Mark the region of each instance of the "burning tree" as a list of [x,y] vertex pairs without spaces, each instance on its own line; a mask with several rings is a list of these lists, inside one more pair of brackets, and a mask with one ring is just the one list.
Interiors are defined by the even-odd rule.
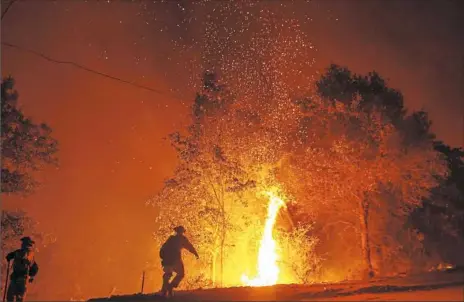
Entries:
[[[167,180],[163,189],[152,202],[159,211],[160,233],[161,238],[165,237],[171,226],[177,223],[183,223],[194,235],[194,240],[205,254],[211,257],[206,260],[211,266],[211,282],[216,285],[217,261],[220,261],[220,281],[222,285],[224,260],[228,232],[242,232],[241,226],[246,225],[245,218],[234,213],[240,213],[246,204],[240,193],[253,185],[246,172],[234,159],[227,156],[224,151],[224,142],[222,134],[229,121],[230,106],[233,102],[233,98],[229,95],[226,89],[218,84],[214,74],[207,72],[204,76],[204,85],[202,93],[197,95],[193,108],[193,123],[186,136],[176,132],[170,136],[171,142],[179,155],[180,163],[173,178]],[[166,218],[172,224],[165,225]],[[183,213],[182,217],[173,214],[177,213]]]
[[376,238],[387,236],[388,230],[381,231],[380,226],[392,222],[394,217],[398,218],[397,224],[403,223],[411,210],[421,205],[422,200],[429,196],[431,189],[438,185],[437,177],[445,174],[447,170],[433,146],[432,140],[426,136],[413,135],[411,140],[411,131],[403,131],[406,124],[408,129],[413,126],[409,121],[415,121],[418,114],[405,117],[400,94],[385,87],[383,80],[377,74],[372,74],[367,77],[351,77],[349,71],[332,66],[318,84],[323,100],[316,97],[304,99],[296,103],[301,107],[300,126],[295,135],[298,142],[295,146],[290,165],[294,171],[290,174],[305,185],[294,187],[301,206],[309,211],[328,209],[333,213],[335,208],[338,212],[330,218],[334,222],[343,217],[343,221],[359,233],[360,248],[367,275],[373,276],[374,272],[372,261],[372,246],[373,234],[377,233]]
[[281,254],[285,255],[285,258],[281,259],[282,266],[285,271],[282,273],[286,276],[292,276],[291,283],[306,284],[317,282],[321,280],[321,270],[322,258],[317,254],[316,249],[319,239],[314,236],[310,236],[313,230],[313,224],[306,222],[304,223],[299,223],[290,231],[285,230],[278,233],[276,237],[278,242],[285,251]]
[[[210,280],[216,285],[217,260],[219,260],[221,283],[225,258],[229,264],[228,276],[232,275],[230,269],[238,264],[244,265],[246,253],[250,253],[247,242],[261,243],[258,252],[258,279],[244,283],[260,285],[276,283],[276,269],[266,274],[267,266],[263,263],[269,256],[273,263],[277,261],[277,251],[272,232],[281,207],[285,208],[285,203],[278,194],[280,185],[276,177],[276,171],[283,156],[286,143],[285,139],[278,139],[284,129],[276,116],[252,106],[248,103],[236,100],[226,88],[218,83],[213,74],[207,73],[204,78],[204,90],[196,97],[193,107],[193,123],[186,136],[176,132],[169,138],[179,155],[180,163],[174,177],[166,181],[163,189],[152,202],[159,211],[158,217],[161,227],[158,233],[160,238],[164,238],[174,223],[183,223],[191,230],[195,241],[209,258],[205,264],[210,266]],[[263,211],[268,211],[267,221],[261,225]],[[241,257],[241,263],[232,264],[234,255]],[[172,219],[171,225],[166,225],[164,221]],[[241,279],[238,274],[232,285]],[[270,198],[269,208],[267,202],[266,198]],[[259,231],[264,227],[264,232]],[[275,188],[275,192],[270,189]]]

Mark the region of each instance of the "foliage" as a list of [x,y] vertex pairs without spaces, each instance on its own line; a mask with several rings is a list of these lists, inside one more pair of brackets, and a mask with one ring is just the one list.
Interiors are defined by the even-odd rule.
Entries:
[[[57,153],[57,141],[51,137],[51,129],[45,124],[35,125],[32,120],[24,115],[22,111],[18,106],[18,93],[14,88],[15,81],[11,76],[3,79],[1,86],[1,160],[2,167],[1,174],[1,194],[16,194],[31,193],[37,183],[32,177],[32,173],[43,167],[44,164],[57,164],[56,151]],[[12,245],[16,245],[19,237],[25,234],[33,234],[34,230],[35,222],[22,211],[16,212],[10,212],[4,211],[2,214],[2,252],[12,248]]]
[[[311,224],[301,224],[288,231],[280,232],[276,237],[282,249],[281,254],[282,255],[281,266],[284,271],[284,275],[288,275],[293,277],[291,281],[300,284],[308,284],[320,281],[320,273],[322,260],[320,256],[315,253],[315,248],[319,240],[310,234],[313,227]],[[286,269],[289,272],[285,272]]]
[[329,67],[316,84],[318,94],[323,98],[333,101],[337,101],[347,105],[351,104],[355,100],[359,97],[359,101],[358,108],[363,111],[380,111],[395,124],[401,121],[404,117],[406,113],[404,106],[403,97],[399,91],[387,87],[385,80],[377,72],[371,72],[364,76],[363,75],[353,74],[348,68],[332,64]]
[[432,195],[423,201],[423,206],[413,212],[409,218],[409,223],[426,235],[423,242],[426,255],[434,261],[433,265],[443,262],[463,265],[462,258],[458,251],[464,247],[464,151],[460,148],[452,148],[440,142],[435,142],[435,149],[443,155],[447,162],[450,172],[448,177],[440,179],[440,185],[432,190]]
[[26,234],[33,237],[36,242],[36,240],[40,241],[43,236],[35,231],[36,223],[34,220],[27,216],[25,212],[21,211],[14,212],[6,211],[2,211],[2,218],[1,223],[2,235],[1,248],[2,252],[10,251],[18,248],[20,242],[20,238]]
[[[353,120],[345,122],[353,131],[358,126],[358,130],[350,139],[351,143],[367,138],[364,147],[354,146],[353,151],[367,150],[372,153],[349,157],[344,161],[337,164],[346,164],[350,162],[360,163],[360,160],[372,163],[371,167],[381,169],[369,171],[368,166],[363,166],[363,175],[348,182],[355,182],[362,184],[361,179],[370,179],[371,184],[360,189],[342,193],[345,195],[364,194],[364,216],[368,216],[369,211],[377,218],[366,220],[366,227],[371,224],[364,240],[371,238],[372,246],[382,246],[384,253],[390,245],[390,253],[395,254],[398,246],[406,245],[408,239],[390,235],[387,226],[393,225],[400,229],[406,226],[409,213],[422,206],[424,200],[428,200],[447,174],[447,167],[443,164],[442,157],[436,150],[433,140],[436,136],[430,131],[431,123],[426,112],[420,111],[407,115],[403,103],[402,95],[398,91],[388,88],[384,80],[377,73],[371,73],[366,76],[353,75],[348,69],[332,65],[317,84],[318,92],[328,103],[337,107],[337,103],[353,109],[356,114],[361,114],[361,124],[357,116],[354,124]],[[360,129],[369,129],[369,125],[378,125],[368,133]],[[333,130],[319,135],[320,137],[333,135]],[[377,132],[378,137],[368,137]],[[336,157],[331,154],[332,164]],[[338,179],[337,184],[346,180]],[[332,125],[325,124],[326,129]],[[373,145],[368,145],[372,142],[377,142]]]
[[[409,232],[419,231],[425,238],[416,245],[422,245],[423,253],[428,261],[444,261],[454,263],[462,263],[461,257],[456,254],[456,245],[464,247],[464,204],[464,151],[460,148],[453,148],[440,141],[436,141],[432,128],[432,124],[426,111],[417,111],[407,115],[403,103],[403,98],[399,92],[387,87],[385,81],[375,73],[371,73],[366,76],[354,75],[347,69],[333,64],[317,83],[319,95],[331,100],[337,99],[348,103],[352,102],[353,96],[359,95],[362,100],[360,106],[363,110],[375,108],[388,116],[392,124],[401,135],[401,147],[408,149],[412,148],[416,149],[425,145],[428,150],[431,143],[438,156],[446,161],[449,173],[438,173],[433,176],[436,177],[435,187],[431,188],[429,196],[423,196],[418,202],[419,206],[414,209],[408,216],[406,221],[397,222],[400,226],[409,228]],[[396,239],[404,246],[409,244],[408,238]],[[414,258],[417,262],[418,257],[410,256],[410,259]]]
[[[419,205],[422,199],[428,196],[431,189],[437,185],[436,175],[442,175],[446,172],[431,143],[422,142],[408,147],[402,144],[402,135],[381,112],[372,110],[368,111],[359,110],[361,99],[355,100],[348,105],[337,101],[326,103],[321,100],[314,99],[305,101],[312,107],[311,112],[306,112],[301,118],[299,153],[295,153],[292,163],[299,183],[305,183],[304,191],[298,197],[311,207],[315,204],[329,205],[342,212],[345,218],[353,214],[361,219],[358,229],[365,236],[361,238],[361,244],[369,253],[368,231],[369,223],[377,223],[369,218],[369,210],[386,210],[382,217],[392,215],[403,215]],[[395,207],[380,207],[381,195],[396,203]],[[369,255],[365,255],[367,261],[366,265],[370,265]]]
[[[232,101],[227,96],[227,91],[214,82],[214,77],[208,73],[204,77],[204,90],[202,94],[198,94],[193,105],[193,123],[187,136],[183,136],[179,133],[175,133],[170,136],[172,144],[178,153],[181,162],[175,172],[174,177],[166,181],[163,189],[152,201],[159,213],[160,228],[157,233],[160,238],[165,238],[175,224],[183,224],[192,235],[192,239],[198,247],[201,254],[207,255],[203,261],[214,266],[212,280],[216,282],[217,261],[220,260],[223,267],[224,249],[228,243],[225,238],[232,233],[242,231],[242,224],[231,214],[231,209],[238,210],[246,206],[239,192],[253,186],[253,182],[247,180],[247,174],[235,160],[228,158],[223,149],[222,130],[227,120],[228,106]],[[174,213],[182,213],[181,217],[172,215]],[[166,224],[167,219],[170,223]]]
[[35,124],[30,118],[25,116],[21,109],[17,106],[18,94],[14,87],[15,83],[13,77],[6,77],[1,84],[1,149],[2,163],[1,172],[2,178],[1,189],[2,193],[28,193],[32,192],[36,184],[31,173],[41,168],[46,164],[56,164],[57,141],[51,137],[51,128],[45,124]]

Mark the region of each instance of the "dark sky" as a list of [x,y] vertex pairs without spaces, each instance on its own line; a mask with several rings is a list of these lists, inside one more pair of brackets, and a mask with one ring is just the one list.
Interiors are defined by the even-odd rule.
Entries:
[[[161,95],[62,64],[53,63],[28,53],[2,46],[2,76],[11,74],[16,78],[22,108],[37,121],[45,121],[53,128],[60,145],[60,169],[46,169],[38,175],[43,184],[35,194],[27,198],[3,198],[3,205],[9,208],[22,207],[40,222],[40,229],[57,235],[58,241],[52,251],[44,249],[37,258],[44,263],[35,288],[37,298],[68,299],[79,291],[84,297],[108,294],[114,287],[118,293],[138,291],[140,274],[146,262],[152,262],[157,248],[151,240],[154,212],[143,203],[162,185],[162,180],[171,174],[176,163],[175,155],[163,138],[169,133],[185,126],[192,93],[191,80],[201,71],[192,64],[202,54],[204,22],[210,13],[220,19],[213,7],[225,2],[216,1],[214,5],[206,2],[172,1],[154,3],[146,1],[17,1],[2,21],[2,42],[12,43],[41,52],[59,60],[72,61],[111,75],[161,90]],[[316,47],[314,68],[320,71],[332,62],[347,66],[354,71],[362,73],[375,70],[388,79],[391,86],[402,91],[409,109],[423,108],[430,113],[437,137],[454,146],[463,146],[464,76],[463,1],[334,1],[293,1],[283,2],[269,0],[260,2],[261,7],[269,7],[283,15],[300,21],[302,29]],[[147,290],[155,290],[154,283],[150,283]]]

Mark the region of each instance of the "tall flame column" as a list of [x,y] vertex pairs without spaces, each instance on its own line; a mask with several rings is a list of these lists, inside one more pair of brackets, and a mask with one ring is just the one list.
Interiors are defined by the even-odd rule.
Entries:
[[251,280],[245,275],[242,276],[242,283],[249,286],[267,286],[276,284],[279,276],[279,268],[277,264],[278,256],[276,249],[276,243],[273,237],[273,230],[276,220],[280,208],[285,206],[285,202],[278,196],[274,193],[269,191],[265,193],[269,196],[269,203],[267,217],[261,242],[258,255],[258,276]]

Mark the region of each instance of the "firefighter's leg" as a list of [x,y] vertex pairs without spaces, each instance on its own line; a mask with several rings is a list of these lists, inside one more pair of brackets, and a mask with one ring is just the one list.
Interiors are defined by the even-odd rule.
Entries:
[[16,300],[17,302],[21,302],[25,300],[25,298],[27,291],[27,281],[24,277],[24,279],[21,279],[21,281],[17,283]]
[[19,301],[24,301],[27,289],[26,284],[27,283],[25,278],[15,278],[10,280],[10,284],[8,288],[7,295],[7,300],[8,302]]
[[16,284],[16,279],[10,279],[10,281],[7,292],[7,300],[8,302],[12,302],[15,301],[16,291],[17,293]]
[[182,261],[178,263],[177,263],[175,267],[174,268],[176,275],[171,283],[172,288],[177,288],[184,277],[184,266],[182,262]]
[[164,272],[163,277],[163,283],[161,293],[162,295],[166,295],[169,289],[169,282],[173,274],[173,268],[170,266],[164,266],[163,269]]

